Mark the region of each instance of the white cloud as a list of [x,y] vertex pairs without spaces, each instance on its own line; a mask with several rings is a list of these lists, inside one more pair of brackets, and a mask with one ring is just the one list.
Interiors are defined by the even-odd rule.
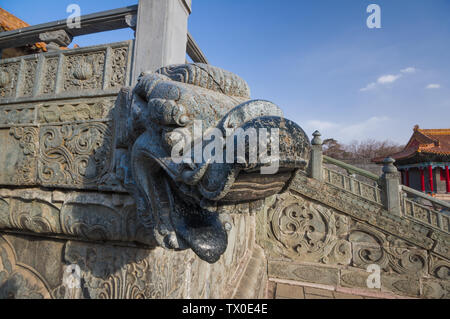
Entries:
[[335,129],[339,128],[340,124],[325,121],[317,120],[311,120],[306,123],[306,124],[308,128],[312,128],[314,130],[325,131],[323,130]]
[[426,89],[440,89],[441,87],[441,85],[439,84],[430,84],[426,86]]
[[360,89],[360,91],[368,91],[376,88],[376,83],[372,82],[373,83],[369,83],[366,87]]
[[400,72],[403,73],[407,73],[405,74],[410,73],[415,73],[416,71],[417,70],[413,67],[408,67],[406,68],[401,70]]
[[380,84],[386,84],[395,82],[395,81],[401,77],[401,74],[397,74],[399,75],[384,75],[378,78],[377,82]]
[[356,123],[340,123],[317,120],[311,120],[306,122],[305,127],[306,130],[312,132],[316,130],[319,130],[324,138],[332,137],[343,143],[348,143],[354,140],[364,140],[370,138],[378,138],[388,124],[392,120],[388,117],[382,116],[374,116],[366,120]]
[[360,89],[361,92],[372,90],[376,88],[377,86],[390,84],[395,82],[399,79],[405,74],[412,74],[416,72],[416,69],[413,67],[408,67],[399,71],[401,72],[397,74],[389,74],[383,75],[378,78],[376,82],[369,83],[366,87]]

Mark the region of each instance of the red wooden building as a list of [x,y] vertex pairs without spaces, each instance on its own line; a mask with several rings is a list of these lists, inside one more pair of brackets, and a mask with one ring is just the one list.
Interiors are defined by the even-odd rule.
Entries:
[[[450,160],[450,129],[420,129],[417,124],[413,129],[413,134],[404,149],[400,152],[390,155],[396,161],[395,164],[401,173],[403,184],[417,190],[431,194],[432,196],[443,195],[444,199],[450,198],[450,176],[449,172]],[[377,158],[372,161],[380,164],[384,158]]]

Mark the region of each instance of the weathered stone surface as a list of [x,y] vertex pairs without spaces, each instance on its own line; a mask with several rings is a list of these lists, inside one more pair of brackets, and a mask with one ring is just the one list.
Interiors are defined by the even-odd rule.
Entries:
[[[363,206],[357,211],[357,205],[368,205],[360,200],[351,200],[343,195],[342,191],[338,192],[322,183],[317,185],[315,180],[306,178],[299,173],[292,183],[291,191],[267,200],[263,215],[258,215],[261,233],[259,237],[269,259],[269,277],[293,281],[328,285],[337,289],[341,287],[359,290],[368,294],[384,295],[388,298],[414,297],[443,298],[446,294],[450,266],[448,259],[444,258],[446,234],[422,229],[423,225],[412,220],[399,217],[393,217],[382,210],[371,212],[372,216],[367,214],[367,207]],[[339,278],[337,283],[332,280],[322,280],[321,276],[314,276],[321,268],[320,263],[335,265]],[[380,289],[368,288],[367,280],[370,274],[367,270],[370,265],[380,266]],[[404,235],[405,228],[418,235],[412,240],[410,234]],[[333,200],[333,196],[342,196],[343,201],[338,203]],[[336,242],[342,242],[341,249],[335,249]],[[339,252],[339,258],[331,258],[335,252]]]
[[382,274],[381,279],[381,290],[383,291],[392,292],[396,294],[414,297],[419,297],[420,293],[420,284],[418,276],[409,276],[387,275]]
[[[152,233],[157,243],[166,249],[185,249],[190,248],[204,260],[215,262],[226,249],[227,239],[223,221],[219,215],[229,213],[229,205],[254,202],[284,191],[297,170],[306,169],[309,158],[309,140],[303,130],[294,123],[282,117],[282,112],[277,106],[267,101],[249,100],[249,90],[246,82],[236,75],[216,67],[203,64],[188,64],[165,67],[154,73],[143,73],[133,91],[126,89],[121,91],[115,106],[114,128],[116,160],[115,175],[120,182],[135,198],[140,219]],[[280,139],[277,161],[278,168],[275,173],[265,174],[259,172],[268,166],[260,157],[254,164],[249,155],[257,145],[245,142],[241,147],[247,160],[243,162],[234,148],[239,146],[220,145],[216,151],[218,158],[209,158],[204,156],[210,147],[208,133],[196,133],[198,125],[206,132],[214,130],[219,136],[214,139],[223,139],[240,131],[277,130]],[[183,155],[185,161],[176,161],[172,152],[180,153],[181,148],[190,150]],[[200,148],[200,159],[196,154]],[[260,144],[263,138],[258,136]]]
[[283,256],[305,262],[314,262],[328,264],[342,264],[346,265],[350,263],[351,255],[350,243],[345,238],[348,233],[348,218],[322,206],[312,203],[292,194],[286,193],[278,197],[272,208],[269,209],[268,216],[270,222],[270,226],[267,230],[270,238],[271,237],[278,242],[278,248],[273,247],[268,254]]
[[4,238],[0,235],[0,299],[34,299],[49,298],[51,295],[49,288],[45,281],[37,271],[31,267],[18,263],[14,249],[11,244]]
[[269,277],[275,278],[286,279],[290,279],[305,282],[309,282],[322,284],[329,285],[338,285],[338,269],[333,268],[329,268],[317,265],[309,265],[295,264],[291,262],[285,262],[279,261],[269,260]]
[[[232,240],[238,244],[228,248],[221,260],[213,265],[203,261],[190,251],[178,252],[166,250],[159,248],[151,249],[117,246],[109,244],[96,244],[62,240],[38,239],[26,236],[0,234],[0,298],[10,297],[15,298],[92,298],[99,299],[164,298],[229,298],[238,294],[247,298],[265,297],[265,259],[261,248],[254,247],[254,217],[242,215],[233,215],[232,227],[242,231],[232,235]],[[70,265],[78,265],[80,269],[80,288],[69,288],[67,279],[66,268]]]
[[423,286],[422,293],[422,297],[426,298],[435,299],[450,299],[450,281],[448,280],[443,281],[437,280],[425,279],[421,281]]
[[[382,195],[389,187],[398,196],[396,187],[366,183],[315,164],[312,170],[315,180],[306,176],[311,153],[309,139],[299,126],[283,117],[282,110],[270,102],[250,99],[250,90],[243,79],[227,71],[205,64],[189,64],[164,67],[153,73],[143,73],[134,89],[124,87],[130,84],[132,42],[124,42],[104,46],[64,51],[0,61],[0,186],[0,242],[0,297],[37,298],[186,298],[261,297],[265,295],[267,276],[327,286],[328,295],[316,295],[311,287],[303,291],[309,296],[335,297],[331,290],[343,287],[367,289],[368,265],[381,267],[381,292],[409,297],[448,298],[449,250],[448,218],[402,198],[400,208],[397,199],[385,206]],[[239,162],[235,153],[232,163],[212,163],[203,157],[199,162],[189,153],[190,164],[173,162],[172,152],[176,144],[191,145],[187,137],[198,119],[204,130],[279,129],[279,172],[267,175],[258,173],[267,163]],[[81,270],[81,288],[69,288],[66,269],[77,264]],[[317,133],[314,142],[313,157],[321,159]],[[266,252],[254,245],[256,236]],[[209,146],[202,140],[200,152]],[[245,145],[246,156],[252,147]]]
[[[342,269],[340,272],[340,286],[353,288],[354,287],[369,289],[367,286],[367,280],[370,273],[356,269]],[[375,289],[379,291],[381,290],[379,289],[373,288]]]
[[0,71],[4,79],[0,87],[0,105],[8,103],[30,100],[38,100],[42,98],[51,99],[88,94],[116,94],[120,88],[129,84],[131,68],[131,56],[132,41],[122,42],[99,46],[45,53],[31,56],[10,59],[0,60]]

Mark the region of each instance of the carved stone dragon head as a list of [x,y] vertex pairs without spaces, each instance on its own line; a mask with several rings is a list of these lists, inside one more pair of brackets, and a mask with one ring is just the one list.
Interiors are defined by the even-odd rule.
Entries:
[[[280,109],[271,102],[260,100],[250,100],[249,88],[245,81],[236,75],[218,68],[203,64],[187,64],[165,67],[154,73],[143,73],[134,89],[126,88],[122,90],[116,102],[114,123],[115,145],[117,149],[116,171],[121,172],[124,185],[135,198],[141,222],[148,228],[158,245],[170,249],[191,249],[201,258],[211,263],[216,262],[227,248],[227,232],[223,207],[260,200],[286,190],[297,171],[306,169],[309,160],[310,142],[303,130],[295,123],[284,118]],[[250,160],[252,152],[265,150],[268,156]],[[218,142],[222,137],[228,141],[211,150],[211,141]],[[269,174],[261,172],[275,164],[277,169]],[[173,155],[179,155],[181,149],[185,150],[182,161],[176,160]],[[238,138],[243,137],[240,145]],[[276,131],[275,135],[268,133]]]

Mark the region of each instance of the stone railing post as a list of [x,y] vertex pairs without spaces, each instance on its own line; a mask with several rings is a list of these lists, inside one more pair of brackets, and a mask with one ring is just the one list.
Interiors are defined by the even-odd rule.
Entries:
[[134,61],[133,74],[132,73],[133,84],[135,84],[141,72],[148,71],[152,72],[162,67],[174,64],[184,64],[186,61],[186,53],[188,26],[188,18],[191,13],[191,8],[192,0],[139,0],[136,27],[136,35]]
[[319,180],[323,180],[323,153],[321,135],[319,131],[315,131],[313,134],[314,137],[311,142],[312,146],[310,164],[310,177]]
[[401,215],[400,198],[400,175],[397,169],[393,164],[396,161],[390,157],[387,157],[383,162],[383,173],[380,179],[380,184],[382,188],[382,192],[384,199],[383,201],[386,209],[391,213],[399,216]]

